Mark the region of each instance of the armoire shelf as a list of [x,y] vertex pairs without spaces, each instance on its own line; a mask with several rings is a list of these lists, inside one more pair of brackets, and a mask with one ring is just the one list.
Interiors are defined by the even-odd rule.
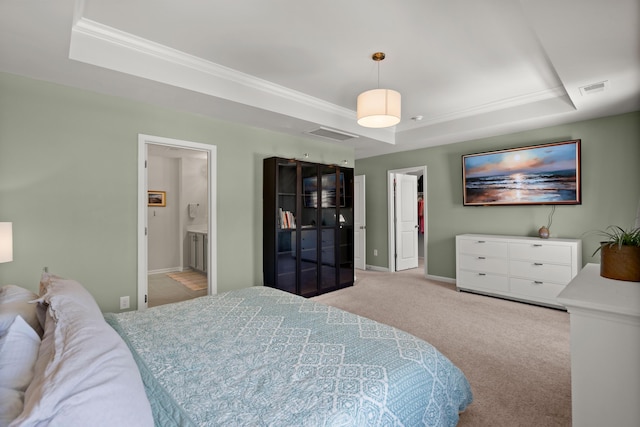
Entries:
[[353,168],[307,162],[291,159],[272,157],[264,160],[263,193],[263,264],[265,285],[307,297],[320,294],[353,285],[354,269],[353,186]]

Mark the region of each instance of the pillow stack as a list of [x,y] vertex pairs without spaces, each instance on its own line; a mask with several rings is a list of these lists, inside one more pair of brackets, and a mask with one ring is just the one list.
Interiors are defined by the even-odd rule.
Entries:
[[[46,273],[42,276],[39,305],[46,308],[42,341],[38,338],[37,358],[31,368],[32,376],[24,393],[24,406],[9,426],[114,426],[119,425],[154,426],[151,410],[137,366],[129,349],[117,332],[107,324],[97,304],[89,292],[79,282],[63,279]],[[16,334],[26,335],[23,322],[17,319]]]

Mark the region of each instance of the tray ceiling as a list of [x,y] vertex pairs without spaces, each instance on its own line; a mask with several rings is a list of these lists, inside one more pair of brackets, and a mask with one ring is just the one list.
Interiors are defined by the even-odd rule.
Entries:
[[[45,2],[30,0],[0,2],[0,70],[259,127],[353,147],[357,158],[444,144],[632,111],[640,109],[640,3],[636,0],[564,0],[497,0],[484,2],[421,0],[395,2],[372,0],[305,2],[286,0],[267,2],[261,0],[204,2],[196,0],[161,2],[147,0],[102,2],[97,0]],[[369,58],[374,51],[384,51],[388,56],[380,65],[380,85],[402,93],[402,122],[391,129],[366,129],[355,124],[355,99],[360,92],[377,87],[378,65]],[[319,128],[355,136],[337,142],[313,133]]]

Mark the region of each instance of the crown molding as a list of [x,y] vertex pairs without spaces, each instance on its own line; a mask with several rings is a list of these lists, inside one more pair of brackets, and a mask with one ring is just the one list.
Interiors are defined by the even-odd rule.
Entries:
[[355,111],[345,108],[265,80],[212,62],[114,28],[80,16],[76,21],[72,29],[73,33],[80,34],[96,40],[125,48],[131,51],[161,59],[184,68],[195,70],[215,78],[225,80],[249,88],[263,92],[333,114],[337,114],[350,119],[355,119],[356,115]]
[[[563,97],[567,96],[567,92],[563,86],[558,86],[553,88],[547,89],[483,104],[443,114],[420,121],[420,127],[461,119],[473,116],[477,116],[488,113],[538,102],[550,99]],[[412,128],[408,126],[404,130]]]

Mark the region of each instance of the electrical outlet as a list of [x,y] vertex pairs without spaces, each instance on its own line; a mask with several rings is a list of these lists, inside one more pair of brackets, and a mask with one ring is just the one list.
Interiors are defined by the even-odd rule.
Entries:
[[376,256],[378,256],[378,250],[376,249],[373,250],[373,255]]
[[124,297],[120,297],[120,308],[121,310],[126,309],[130,307],[130,303],[129,296],[122,296]]

